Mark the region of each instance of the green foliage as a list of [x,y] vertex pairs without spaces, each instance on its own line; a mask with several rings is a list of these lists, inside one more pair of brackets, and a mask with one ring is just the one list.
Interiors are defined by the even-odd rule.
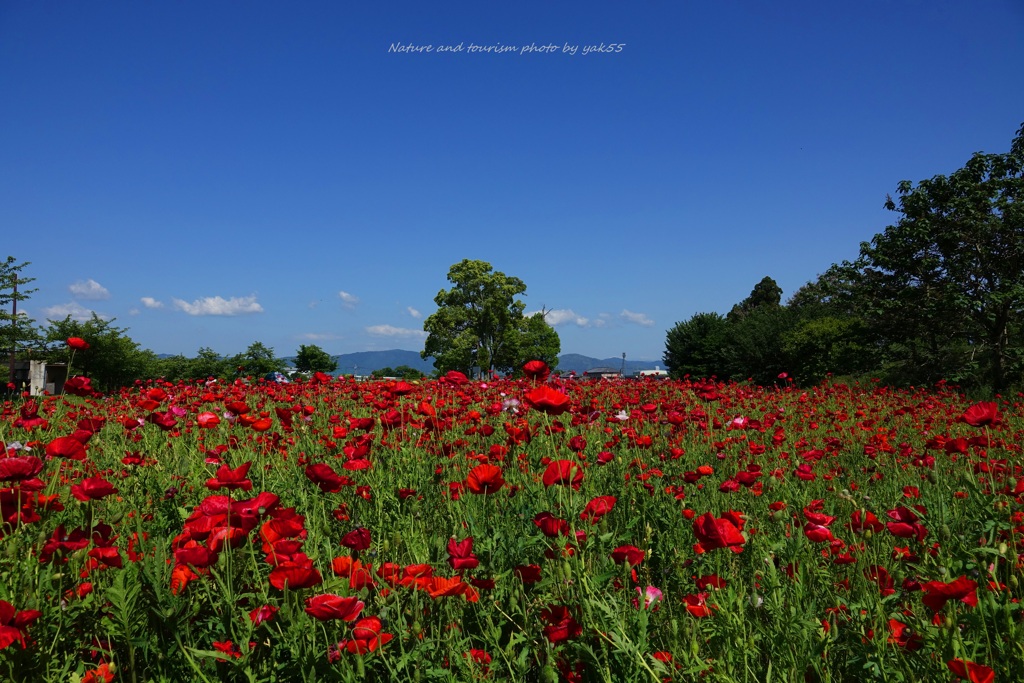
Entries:
[[295,360],[295,367],[297,371],[313,373],[317,372],[330,373],[334,372],[337,368],[337,362],[325,351],[317,345],[300,345]]
[[114,320],[105,320],[93,313],[90,319],[85,321],[73,320],[70,315],[59,321],[49,321],[49,326],[46,330],[46,339],[51,345],[49,356],[52,361],[67,361],[69,357],[65,343],[69,337],[80,337],[88,343],[90,348],[75,353],[71,372],[92,378],[94,386],[102,390],[110,390],[129,385],[137,379],[155,376],[159,369],[158,358],[150,351],[144,350],[126,334],[127,329],[114,326]]
[[554,329],[545,330],[536,322],[524,325],[524,303],[515,297],[526,292],[524,281],[492,269],[490,263],[466,259],[450,267],[447,280],[455,285],[450,289],[440,291],[434,300],[439,309],[424,321],[424,329],[428,335],[421,358],[433,357],[435,366],[440,373],[456,370],[469,374],[474,367],[484,370],[514,371],[524,352],[548,353],[553,346]]
[[775,309],[780,306],[782,291],[774,279],[766,275],[753,289],[748,297],[733,307],[727,317],[730,322],[734,322],[740,320],[751,312],[764,308]]
[[666,347],[663,360],[672,378],[679,379],[688,375],[694,378],[726,377],[726,368],[723,350],[727,336],[728,324],[724,317],[716,313],[698,313],[685,322],[678,322],[667,332]]
[[873,303],[869,322],[880,330],[886,341],[908,357],[921,379],[930,380],[945,374],[971,374],[970,369],[975,363],[980,374],[977,378],[999,392],[1008,385],[1007,367],[1014,365],[1024,304],[1024,209],[1019,201],[1024,192],[1024,125],[1007,154],[974,154],[964,167],[947,176],[939,175],[915,185],[906,180],[898,183],[898,202],[888,198],[885,207],[902,215],[898,222],[862,245],[857,266],[863,276],[861,294]]
[[37,290],[25,287],[36,279],[22,276],[22,271],[31,264],[27,262],[18,263],[13,256],[8,256],[5,262],[0,262],[0,350],[3,354],[3,361],[0,365],[0,376],[6,381],[8,375],[10,354],[26,347],[40,347],[41,338],[32,320],[22,312],[16,310],[18,304],[26,300]]
[[389,377],[394,377],[407,380],[414,379],[421,379],[425,377],[424,373],[416,369],[406,365],[400,365],[394,368],[390,367],[386,367],[375,370],[371,373],[372,377],[380,378]]
[[516,328],[511,332],[500,361],[496,362],[495,366],[515,375],[520,374],[523,365],[532,360],[543,360],[552,371],[557,367],[559,354],[561,349],[559,336],[552,326],[546,323],[544,311],[532,315],[523,317]]
[[239,373],[253,377],[262,377],[273,372],[280,372],[284,366],[283,361],[275,357],[273,349],[266,346],[257,340],[249,346],[244,353],[233,358],[237,363]]

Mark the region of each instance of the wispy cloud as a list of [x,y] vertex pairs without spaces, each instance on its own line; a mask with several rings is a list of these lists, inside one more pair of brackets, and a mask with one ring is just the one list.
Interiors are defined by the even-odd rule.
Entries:
[[330,333],[304,333],[296,336],[296,339],[304,341],[329,341],[340,340],[345,337],[342,335]]
[[347,309],[354,309],[359,302],[359,298],[351,293],[341,290],[343,291],[339,291],[338,295],[342,302],[343,307]]
[[263,308],[256,300],[256,295],[246,297],[233,297],[228,299],[218,296],[200,298],[190,303],[179,299],[173,299],[174,307],[189,315],[198,316],[234,316],[248,314],[263,313]]
[[93,279],[89,279],[84,281],[78,281],[69,286],[70,293],[77,299],[90,300],[105,300],[110,298],[110,294],[107,289]]
[[[95,311],[87,308],[76,302],[71,302],[66,304],[60,304],[42,309],[44,314],[48,320],[59,320],[70,316],[73,321],[84,322],[90,320]],[[109,316],[96,313],[99,318],[105,320],[109,319]]]
[[571,324],[581,327],[590,327],[591,321],[587,318],[577,314],[572,309],[553,309],[546,312],[545,319],[548,324],[554,327]]
[[152,297],[141,297],[140,301],[141,301],[144,306],[149,309],[160,309],[164,307],[164,303]]
[[412,318],[418,319],[422,318],[421,312],[415,308],[411,306],[407,307],[407,311]]
[[650,317],[643,313],[633,312],[626,309],[623,309],[619,316],[623,320],[626,322],[646,327],[650,327],[654,325],[654,321]]
[[385,324],[366,327],[365,330],[368,334],[376,336],[392,337],[411,338],[425,339],[428,335],[425,331],[417,329],[401,328]]

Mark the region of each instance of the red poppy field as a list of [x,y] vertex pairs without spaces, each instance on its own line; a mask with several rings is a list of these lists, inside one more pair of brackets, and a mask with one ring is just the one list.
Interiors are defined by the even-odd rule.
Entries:
[[1020,535],[1024,530],[1020,444],[1024,425],[1019,402],[973,403],[945,387],[903,392],[873,385],[764,388],[703,382],[562,382],[529,365],[533,378],[474,382],[457,373],[423,383],[363,382],[320,375],[302,383],[149,383],[101,397],[84,381],[68,382],[75,396],[18,399],[3,405],[0,469],[0,678],[15,681],[849,681],[1024,681]]

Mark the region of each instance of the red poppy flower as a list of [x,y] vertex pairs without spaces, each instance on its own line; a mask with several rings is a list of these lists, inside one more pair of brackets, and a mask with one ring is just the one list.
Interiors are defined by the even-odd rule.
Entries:
[[249,492],[253,486],[251,480],[246,477],[247,473],[252,465],[251,461],[232,469],[225,464],[220,465],[216,473],[216,477],[207,480],[206,487],[212,490],[218,490],[222,488],[231,490],[236,489],[241,489]]
[[69,337],[66,341],[68,347],[75,350],[86,350],[90,348],[90,345],[83,339],[79,337]]
[[887,640],[890,644],[895,644],[907,650],[915,651],[923,647],[924,643],[922,636],[914,631],[904,623],[894,619],[890,619],[888,623],[890,630],[890,635]]
[[554,485],[569,485],[576,490],[579,490],[583,477],[583,473],[580,467],[576,462],[569,460],[557,460],[548,464],[543,476],[543,482],[546,487]]
[[541,566],[534,564],[529,565],[519,565],[515,567],[513,571],[521,579],[524,584],[531,584],[539,582],[541,579]]
[[559,415],[565,412],[569,408],[571,401],[569,397],[548,385],[544,384],[536,387],[526,394],[524,398],[526,404],[535,409],[546,413],[550,415]]
[[357,619],[365,604],[353,596],[344,597],[332,594],[324,594],[306,598],[306,606],[304,611],[319,620],[323,621],[335,619],[340,619],[346,621],[353,621]]
[[322,578],[319,572],[312,566],[312,562],[308,558],[304,560],[292,561],[283,561],[270,572],[269,581],[272,586],[280,590],[288,589],[293,590],[312,587],[322,583]]
[[584,521],[589,519],[592,524],[597,524],[601,518],[613,509],[618,499],[613,496],[600,496],[589,501],[584,510],[580,515],[580,519]]
[[705,591],[697,594],[690,594],[683,597],[687,612],[697,618],[705,618],[713,615],[712,608],[713,606],[709,606],[706,602],[708,595]]
[[25,610],[19,611],[10,603],[0,600],[0,649],[4,649],[15,642],[19,642],[24,650],[26,646],[25,636],[28,627],[43,614],[36,610]]
[[447,547],[449,555],[448,561],[452,568],[456,570],[474,569],[479,565],[479,561],[473,553],[472,549],[473,545],[473,538],[469,537],[461,541],[457,541],[453,538],[450,539]]
[[80,376],[76,376],[67,380],[64,384],[64,392],[75,396],[86,397],[97,395],[97,393],[92,387],[90,378]]
[[940,611],[948,600],[959,600],[971,607],[977,606],[978,602],[976,591],[977,583],[964,575],[947,584],[941,581],[931,581],[922,585],[923,592],[922,602],[935,612]]
[[501,468],[497,466],[489,464],[481,464],[474,467],[467,476],[465,484],[471,493],[488,495],[499,491],[504,485],[503,473]]
[[307,466],[305,470],[305,474],[308,479],[319,487],[322,492],[329,493],[336,493],[342,490],[344,486],[352,481],[346,477],[340,476],[330,465],[323,463],[315,463]]
[[544,633],[550,643],[554,644],[578,637],[582,632],[582,627],[574,618],[568,607],[563,605],[550,605],[540,611],[541,619],[547,624],[544,628]]
[[523,365],[523,371],[525,376],[538,382],[546,382],[550,374],[550,368],[545,362],[538,360],[532,360]]
[[337,650],[346,650],[350,653],[360,655],[375,651],[381,646],[392,640],[393,635],[388,633],[382,633],[383,625],[381,620],[376,616],[361,619],[353,625],[352,639],[339,642],[337,646]]
[[980,402],[969,407],[962,416],[962,420],[968,424],[975,427],[998,426],[1002,421],[1002,417],[998,409],[998,404],[991,402]]
[[115,679],[115,672],[110,669],[110,664],[103,662],[97,668],[88,670],[80,679],[80,683],[112,683]]
[[263,623],[271,621],[279,610],[279,608],[271,605],[263,605],[251,611],[249,615],[251,621],[256,627]]
[[11,456],[13,457],[0,458],[0,481],[23,481],[34,478],[42,470],[43,462],[39,458],[32,456]]
[[614,562],[618,564],[628,563],[632,567],[638,566],[646,556],[645,552],[634,546],[630,545],[620,546],[611,552],[611,556]]
[[478,592],[458,576],[448,578],[444,577],[435,577],[433,576],[425,581],[425,587],[429,596],[433,599],[437,599],[443,597],[451,597],[461,595],[465,595],[468,602],[478,602],[479,598]]
[[56,437],[46,446],[46,452],[47,456],[52,457],[66,458],[71,460],[82,461],[87,457],[84,445],[77,439],[71,436]]
[[489,666],[492,661],[491,655],[482,649],[471,649],[467,652],[463,653],[463,657],[469,660],[478,668],[481,675],[486,676],[489,671]]
[[196,419],[198,425],[204,429],[211,429],[219,425],[221,421],[219,417],[214,413],[207,411],[198,415]]
[[885,527],[873,512],[867,511],[855,510],[851,515],[851,522],[847,525],[849,529],[855,533],[860,534],[870,530],[874,533],[879,533]]
[[362,527],[358,527],[344,535],[341,541],[341,545],[355,551],[360,551],[369,548],[371,544],[371,534],[370,530]]
[[700,545],[705,551],[723,548],[728,548],[734,552],[741,552],[745,539],[736,524],[723,516],[721,519],[716,518],[709,512],[693,520],[693,529]]
[[951,672],[961,679],[968,680],[972,683],[993,683],[995,679],[994,670],[987,666],[959,659],[954,659],[947,662],[947,666]]
[[73,496],[79,500],[84,502],[101,499],[107,496],[118,492],[118,489],[100,476],[83,479],[80,483],[71,486],[71,492]]

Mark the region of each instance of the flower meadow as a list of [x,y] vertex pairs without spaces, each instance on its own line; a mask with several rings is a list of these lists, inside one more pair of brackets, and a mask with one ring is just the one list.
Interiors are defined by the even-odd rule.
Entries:
[[1024,423],[1019,402],[972,403],[946,385],[902,392],[873,384],[762,387],[706,381],[561,381],[533,362],[523,378],[473,382],[458,373],[414,384],[316,375],[306,382],[148,382],[101,396],[82,378],[68,383],[71,394],[6,401],[0,421],[0,551],[0,678],[13,681],[828,681],[1024,681],[1020,534],[1024,531],[1020,450]]

